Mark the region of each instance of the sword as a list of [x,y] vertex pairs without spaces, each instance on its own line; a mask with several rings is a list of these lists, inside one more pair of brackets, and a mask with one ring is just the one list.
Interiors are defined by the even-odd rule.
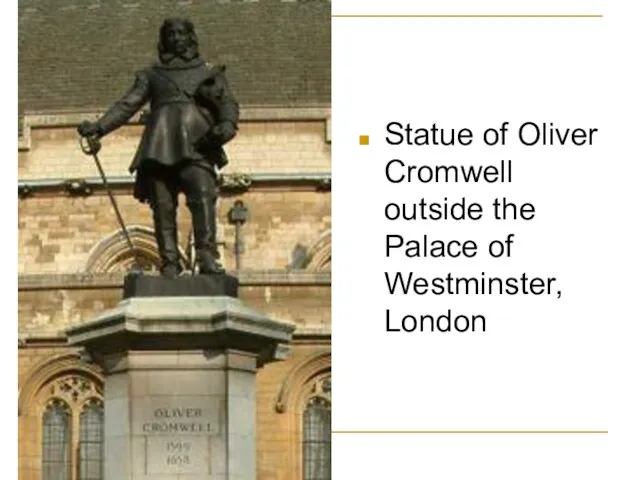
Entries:
[[114,196],[112,192],[105,174],[97,155],[101,148],[101,144],[98,136],[81,136],[80,141],[80,145],[84,154],[92,156],[98,169],[120,226],[129,248],[133,256],[135,266],[132,273],[138,274],[142,274],[143,270],[138,254],[135,249],[132,242],[121,215]]

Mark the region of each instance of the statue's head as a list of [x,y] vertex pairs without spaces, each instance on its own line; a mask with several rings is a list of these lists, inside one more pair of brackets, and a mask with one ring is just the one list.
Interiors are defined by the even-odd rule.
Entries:
[[198,48],[198,42],[193,23],[189,20],[185,18],[167,18],[160,27],[158,47],[159,56],[161,60],[166,60],[178,56],[188,60],[195,58],[199,55]]

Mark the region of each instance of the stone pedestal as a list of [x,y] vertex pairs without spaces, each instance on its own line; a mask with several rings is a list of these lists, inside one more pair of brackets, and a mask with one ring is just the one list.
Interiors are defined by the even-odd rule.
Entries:
[[268,318],[248,308],[236,298],[224,296],[192,297],[135,297],[125,299],[114,309],[87,323],[74,327],[67,332],[71,345],[82,345],[91,359],[103,367],[105,374],[105,480],[151,480],[256,479],[256,372],[265,363],[285,358],[294,327]]

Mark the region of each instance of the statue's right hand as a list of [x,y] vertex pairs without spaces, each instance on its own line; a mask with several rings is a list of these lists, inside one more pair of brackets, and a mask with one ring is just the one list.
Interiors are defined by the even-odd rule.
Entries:
[[98,123],[94,122],[84,121],[79,125],[77,130],[80,135],[84,137],[100,136],[101,129]]

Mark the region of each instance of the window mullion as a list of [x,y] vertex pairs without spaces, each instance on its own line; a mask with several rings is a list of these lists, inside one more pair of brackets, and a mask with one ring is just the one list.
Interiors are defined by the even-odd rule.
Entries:
[[72,450],[71,457],[71,480],[79,480],[79,451],[80,429],[80,411],[77,407],[72,409],[72,419],[71,442]]

